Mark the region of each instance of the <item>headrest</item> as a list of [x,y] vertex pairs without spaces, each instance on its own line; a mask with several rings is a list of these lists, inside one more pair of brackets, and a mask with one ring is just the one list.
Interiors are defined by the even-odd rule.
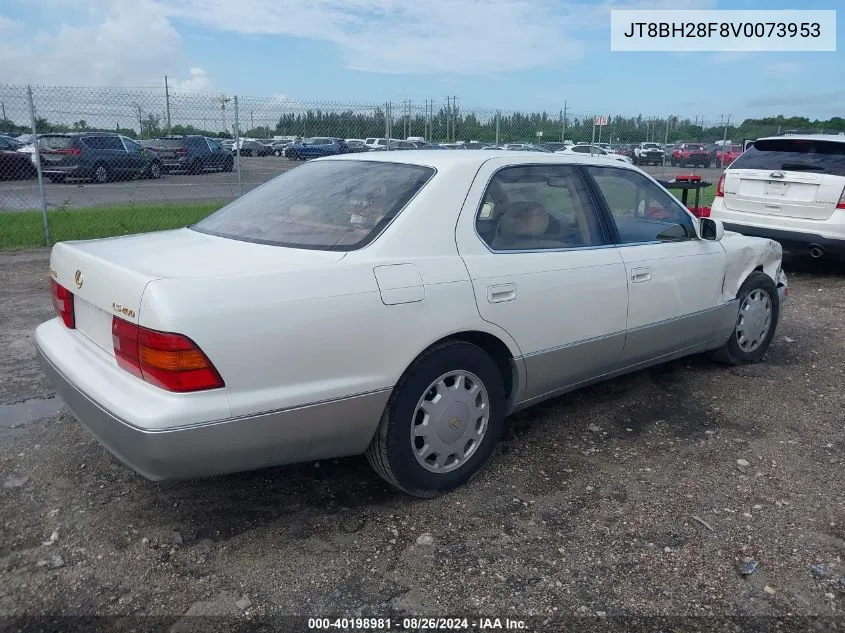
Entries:
[[508,205],[499,223],[499,236],[508,238],[517,237],[538,237],[544,235],[549,226],[549,214],[541,204],[532,202],[516,202]]

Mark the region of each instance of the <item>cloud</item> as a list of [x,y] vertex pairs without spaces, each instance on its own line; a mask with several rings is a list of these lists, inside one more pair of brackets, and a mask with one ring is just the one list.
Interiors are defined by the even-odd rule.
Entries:
[[190,78],[185,80],[177,80],[174,84],[174,89],[189,92],[212,92],[213,86],[207,72],[203,68],[195,67],[190,69]]
[[[16,84],[47,84],[101,86],[161,86],[164,75],[179,76],[182,63],[182,40],[172,23],[161,11],[155,0],[87,0],[82,10],[67,0],[33,0],[45,11],[51,11],[60,16],[73,10],[74,24],[65,23],[52,30],[26,28],[0,15],[0,66],[3,70],[3,82]],[[211,89],[211,82],[203,69],[193,69],[185,82],[186,88]]]

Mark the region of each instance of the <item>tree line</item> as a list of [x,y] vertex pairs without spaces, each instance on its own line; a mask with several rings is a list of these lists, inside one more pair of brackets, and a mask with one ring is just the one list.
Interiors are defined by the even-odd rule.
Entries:
[[[392,115],[391,137],[420,136],[441,141],[448,140],[490,142],[541,142],[566,140],[581,141],[599,140],[617,143],[693,141],[712,142],[726,137],[736,142],[791,131],[806,133],[845,133],[845,118],[836,117],[826,120],[781,116],[745,119],[740,124],[706,123],[681,117],[609,116],[605,126],[595,128],[593,117],[563,117],[559,114],[480,111],[463,112],[456,107],[450,111],[443,109],[427,117],[420,113]],[[282,114],[273,125],[263,125],[241,131],[241,135],[250,138],[271,138],[277,135],[308,136],[336,136],[346,138],[385,137],[388,116],[383,109],[376,108],[367,112],[308,109],[299,112]],[[168,129],[159,115],[149,114],[135,128],[118,125],[110,129],[97,128],[82,119],[68,125],[40,118],[35,121],[39,133],[62,132],[111,131],[133,138],[148,139],[167,135],[197,134],[217,138],[232,138],[233,130],[205,129],[195,123],[175,123]],[[0,133],[15,135],[32,133],[31,126],[0,118]]]

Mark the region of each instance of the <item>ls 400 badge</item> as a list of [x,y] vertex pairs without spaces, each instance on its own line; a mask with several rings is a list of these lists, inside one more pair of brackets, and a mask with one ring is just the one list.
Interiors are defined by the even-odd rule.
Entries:
[[113,303],[112,307],[115,312],[119,313],[131,318],[135,318],[135,311],[127,307],[124,307],[117,303]]

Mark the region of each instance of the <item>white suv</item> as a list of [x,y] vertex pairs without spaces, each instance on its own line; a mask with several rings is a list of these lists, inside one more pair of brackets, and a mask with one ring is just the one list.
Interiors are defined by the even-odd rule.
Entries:
[[780,242],[784,249],[807,253],[816,258],[826,254],[845,256],[845,136],[825,135],[793,135],[758,139],[730,165],[720,178],[710,216],[722,220],[726,229],[747,235],[769,238]]

